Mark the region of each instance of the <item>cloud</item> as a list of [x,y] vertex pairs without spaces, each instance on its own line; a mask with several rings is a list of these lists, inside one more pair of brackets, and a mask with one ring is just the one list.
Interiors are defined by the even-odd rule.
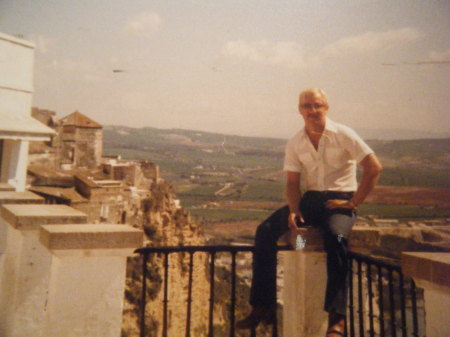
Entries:
[[62,78],[79,79],[89,83],[102,81],[105,77],[105,70],[89,62],[81,60],[66,59],[58,60],[54,59],[49,66],[48,70],[53,71],[58,74],[58,76]]
[[415,29],[411,28],[404,28],[396,30],[391,30],[383,32],[369,32],[359,35],[343,38],[327,46],[321,50],[320,55],[322,57],[339,57],[357,54],[365,54],[398,46],[398,45],[415,41],[422,37],[421,33]]
[[272,42],[265,40],[254,42],[239,41],[230,41],[226,43],[223,49],[223,52],[226,56],[237,59],[246,60],[255,63],[265,65],[279,65],[291,68],[298,68],[304,66],[304,60],[302,54],[301,47],[298,43],[290,41]]
[[158,14],[153,12],[145,12],[135,17],[128,21],[129,22],[125,25],[124,32],[141,37],[148,37],[150,36],[159,30],[162,23],[162,20]]
[[434,51],[433,51],[429,53],[429,57],[430,61],[437,62],[445,62],[450,60],[450,48],[447,48],[449,49],[440,52]]
[[240,40],[227,42],[223,48],[223,53],[226,57],[258,64],[300,69],[307,67],[321,64],[327,59],[331,57],[344,57],[357,54],[362,55],[398,46],[401,44],[415,41],[423,36],[420,32],[412,28],[403,28],[396,30],[391,30],[383,32],[369,32],[362,34],[343,38],[326,46],[310,57],[303,52],[304,48],[299,43],[292,41],[273,42],[265,40],[254,42]]

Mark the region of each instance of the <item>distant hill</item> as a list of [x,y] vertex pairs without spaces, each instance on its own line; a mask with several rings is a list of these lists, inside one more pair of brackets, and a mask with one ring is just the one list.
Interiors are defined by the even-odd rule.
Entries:
[[[232,176],[244,180],[260,177],[271,180],[281,176],[283,153],[286,140],[273,138],[234,136],[193,130],[145,128],[134,128],[118,126],[105,126],[104,131],[104,151],[106,155],[120,154],[127,159],[144,159],[153,161],[161,167],[163,173],[175,181],[179,178],[214,172],[208,176],[210,180],[229,182]],[[450,188],[450,176],[448,169],[450,165],[450,138],[435,139],[385,140],[368,140],[369,144],[380,157],[385,168],[380,182],[386,185],[395,185]],[[221,180],[218,176],[228,177]]]
[[416,130],[400,129],[382,129],[360,128],[355,128],[359,135],[365,139],[391,140],[404,140],[421,139],[450,138],[450,132],[445,133],[443,132],[420,131]]

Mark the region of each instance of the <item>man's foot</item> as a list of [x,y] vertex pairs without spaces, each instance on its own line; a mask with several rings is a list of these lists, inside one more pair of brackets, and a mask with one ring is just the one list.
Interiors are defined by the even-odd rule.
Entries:
[[249,315],[243,319],[237,322],[236,327],[238,329],[254,329],[262,322],[269,325],[274,324],[275,320],[276,311],[272,308],[262,307],[254,307]]
[[344,337],[346,336],[345,329],[345,316],[338,314],[334,313],[330,313],[329,318],[329,326],[326,335],[326,337]]
[[333,329],[331,329],[327,331],[326,337],[345,337],[345,333],[342,331],[337,330]]

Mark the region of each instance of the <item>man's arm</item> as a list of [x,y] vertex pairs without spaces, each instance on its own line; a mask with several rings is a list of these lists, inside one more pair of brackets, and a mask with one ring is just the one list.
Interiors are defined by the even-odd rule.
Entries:
[[379,178],[380,174],[382,170],[382,166],[377,157],[373,152],[365,157],[360,163],[363,169],[363,172],[358,188],[353,197],[350,201],[336,200],[330,200],[326,203],[328,208],[344,208],[353,209],[363,202],[367,196],[374,188]]
[[288,220],[289,228],[293,229],[297,229],[296,221],[297,219],[303,222],[303,218],[300,211],[299,206],[300,201],[301,197],[300,186],[300,173],[296,172],[288,171],[286,179],[286,198],[290,212]]

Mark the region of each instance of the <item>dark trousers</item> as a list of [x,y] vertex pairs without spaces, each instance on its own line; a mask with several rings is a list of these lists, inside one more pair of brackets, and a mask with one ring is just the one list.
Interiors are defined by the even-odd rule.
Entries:
[[[324,246],[327,256],[327,282],[324,311],[345,315],[346,311],[348,261],[347,260],[347,238],[356,218],[355,213],[347,209],[327,209],[325,205],[326,201],[332,199],[343,199],[348,200],[352,197],[352,193],[307,191],[303,196],[300,202],[300,209],[305,221],[305,225],[319,228],[322,232]],[[277,242],[278,238],[288,230],[288,224],[289,208],[286,206],[279,209],[257,227],[255,239],[255,250],[253,258],[253,274],[250,298],[250,305],[255,306],[272,307],[276,305],[276,262]]]

